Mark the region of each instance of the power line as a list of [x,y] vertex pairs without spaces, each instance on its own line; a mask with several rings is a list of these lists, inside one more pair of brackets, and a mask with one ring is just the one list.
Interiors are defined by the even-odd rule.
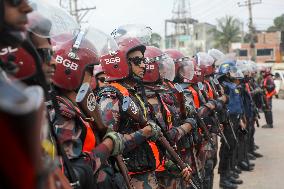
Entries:
[[[212,1],[205,5],[207,6],[205,8],[203,4],[203,8],[202,6],[197,6],[199,7],[191,6],[194,8],[191,10],[196,10],[196,9],[199,11],[192,11],[193,14],[194,12],[196,16],[203,15],[215,8],[218,7],[213,5],[220,4],[222,4],[220,3],[224,1],[222,0],[216,0],[214,1],[214,0]],[[207,7],[209,8],[206,8]]]
[[[86,6],[87,7],[82,7],[82,3],[80,0],[60,0],[59,2],[60,6],[68,10],[71,15],[74,16],[78,23],[82,23],[85,17],[91,10],[95,10],[96,8],[96,6],[90,6],[92,7]],[[80,4],[81,6],[79,6]]]
[[256,57],[255,48],[255,43],[254,39],[256,34],[255,33],[255,29],[253,25],[252,7],[254,5],[263,3],[262,2],[262,0],[260,0],[252,2],[251,0],[248,0],[243,3],[243,4],[239,2],[237,3],[239,7],[248,7],[249,15],[249,30],[251,35],[250,36],[250,48],[251,60],[255,61]]
[[[228,0],[224,2],[224,1],[220,0],[222,1],[218,1],[213,4],[217,4],[219,6],[210,6],[210,8],[208,9],[203,10],[202,13],[203,14],[195,14],[197,15],[199,19],[203,19],[209,17],[210,17],[216,13],[217,11],[218,13],[223,10],[227,10],[231,7],[230,5],[232,0]],[[208,6],[209,8],[209,5]]]
[[[225,10],[232,9],[232,6],[230,6],[230,2],[231,3],[233,2],[227,1],[224,3],[223,2],[221,6],[216,6],[213,8],[211,8],[211,10],[199,17],[197,18],[201,20],[206,20],[212,17],[212,15],[214,15],[217,10],[221,10],[219,11]],[[237,10],[235,9],[233,9],[233,12]]]

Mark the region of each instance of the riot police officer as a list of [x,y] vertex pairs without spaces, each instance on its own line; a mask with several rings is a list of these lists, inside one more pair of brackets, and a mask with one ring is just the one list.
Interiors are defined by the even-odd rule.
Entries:
[[[244,124],[239,124],[242,122],[241,117],[244,111],[243,108],[243,104],[240,92],[237,86],[239,85],[240,81],[243,77],[243,74],[237,68],[234,61],[229,61],[221,64],[219,68],[218,74],[219,76],[219,80],[222,84],[224,88],[225,94],[229,95],[229,102],[227,106],[229,111],[230,118],[231,118],[235,133],[236,133],[240,130],[245,130]],[[226,188],[237,188],[237,184],[242,184],[242,181],[234,179],[230,174],[230,170],[234,170],[237,162],[236,160],[237,156],[237,144],[234,138],[233,134],[229,129],[229,127],[224,127],[224,134],[225,134],[230,146],[229,150],[222,141],[220,152],[220,160],[219,167],[218,171],[220,175],[220,186]]]
[[263,68],[260,73],[262,74],[263,79],[261,82],[261,87],[263,88],[264,92],[263,96],[264,96],[263,102],[264,100],[263,106],[265,107],[262,107],[265,115],[266,122],[267,124],[262,126],[262,128],[273,128],[273,123],[272,104],[272,98],[275,93],[276,95],[275,85],[274,80],[273,82],[272,75],[270,69],[271,68]]
[[[104,123],[115,130],[123,134],[129,134],[133,140],[133,142],[128,142],[125,148],[123,155],[126,160],[126,164],[130,175],[132,177],[131,181],[135,188],[157,188],[159,187],[155,173],[156,165],[156,157],[155,153],[157,148],[155,141],[160,136],[160,129],[156,123],[148,117],[148,111],[146,108],[146,100],[142,100],[145,96],[143,93],[142,82],[146,69],[146,59],[144,58],[144,54],[146,47],[141,40],[146,38],[139,38],[135,35],[130,35],[136,31],[143,31],[148,32],[149,28],[142,26],[138,26],[138,30],[135,29],[131,26],[122,26],[116,29],[113,33],[115,38],[118,43],[119,47],[117,52],[109,55],[101,57],[101,63],[107,77],[107,81],[111,83],[102,89],[98,94],[99,98],[99,103],[101,107],[101,113]],[[189,180],[190,173],[188,168],[183,170],[182,174],[185,180]],[[146,132],[142,133],[140,128],[143,128]]]

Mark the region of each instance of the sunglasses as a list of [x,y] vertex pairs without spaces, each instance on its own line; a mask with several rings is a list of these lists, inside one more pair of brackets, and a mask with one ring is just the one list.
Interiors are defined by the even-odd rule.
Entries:
[[38,49],[37,50],[37,51],[42,59],[43,62],[47,64],[49,64],[52,59],[53,54],[54,56],[54,51],[52,49],[48,48],[40,48]]
[[134,57],[132,58],[128,58],[128,61],[133,63],[134,65],[138,66],[142,65],[140,64],[142,63],[146,64],[147,63],[146,58],[142,57]]
[[23,1],[27,1],[28,3],[28,0],[6,0],[10,5],[16,7],[20,5]]
[[106,78],[104,77],[99,77],[96,79],[103,83],[106,82]]

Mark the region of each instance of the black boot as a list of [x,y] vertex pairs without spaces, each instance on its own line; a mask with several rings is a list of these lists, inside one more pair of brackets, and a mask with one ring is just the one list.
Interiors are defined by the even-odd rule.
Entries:
[[261,127],[263,128],[273,128],[273,125],[267,124],[266,124]]
[[234,184],[239,184],[237,185],[242,184],[243,184],[243,181],[240,179],[236,179],[231,176],[227,177],[227,180]]
[[262,126],[262,128],[273,128],[273,118],[272,111],[270,110],[268,110],[264,112],[265,117],[267,125]]
[[240,170],[237,166],[233,168],[233,171],[237,173],[237,174],[241,174],[242,173],[241,168]]
[[256,157],[256,158],[260,158],[264,156],[263,155],[257,152],[254,151],[250,153]]
[[220,176],[220,183],[219,184],[220,188],[227,189],[236,189],[239,187],[237,185],[232,183],[228,180],[227,181],[226,177],[222,176]]
[[229,170],[229,175],[234,178],[237,179],[239,178],[239,175],[235,172],[232,170],[230,172]]
[[256,160],[256,157],[251,153],[247,153],[247,156],[249,160]]
[[254,163],[248,162],[248,164],[250,167],[254,167],[256,165]]
[[251,171],[254,169],[248,165],[245,161],[242,161],[238,163],[238,167],[243,171]]

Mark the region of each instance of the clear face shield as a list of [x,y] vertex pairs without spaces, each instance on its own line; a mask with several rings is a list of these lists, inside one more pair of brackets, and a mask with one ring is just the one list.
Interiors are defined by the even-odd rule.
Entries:
[[178,62],[180,65],[180,69],[178,70],[178,74],[183,78],[188,80],[192,80],[192,77],[193,79],[195,73],[194,69],[194,65],[192,61],[187,57],[183,58]]
[[234,53],[228,53],[230,54],[225,54],[225,56],[221,58],[221,59],[216,61],[215,64],[216,66],[220,66],[222,63],[231,61],[236,62],[237,60],[236,54]]
[[130,24],[128,25],[124,25],[117,28],[111,33],[111,35],[117,42],[118,44],[121,40],[122,41],[127,38],[138,38],[141,42],[141,43],[145,45],[149,45],[152,33],[152,29],[149,27],[144,25]]
[[225,56],[226,55],[219,50],[217,49],[210,49],[209,51],[208,49],[208,54],[213,58],[215,62],[220,60],[224,59]]
[[[79,24],[74,20],[72,16],[63,9],[58,6],[52,4],[46,0],[30,0],[30,4],[33,9],[33,12],[29,13],[28,18],[29,21],[27,26],[27,30],[37,36],[43,38],[47,38],[52,39],[56,42],[65,42],[73,39],[74,33],[80,29]],[[58,37],[65,33],[65,38]]]
[[174,80],[175,76],[175,65],[173,59],[168,56],[167,54],[163,54],[160,58],[161,58],[161,61],[159,65],[159,72],[161,77],[167,80],[172,81]]
[[239,69],[235,66],[234,66],[230,68],[229,73],[231,78],[241,80],[239,79],[244,79],[244,75],[240,69]]
[[115,40],[109,35],[95,28],[90,27],[86,29],[86,34],[85,38],[93,44],[99,55],[99,56],[110,55],[114,55],[116,54],[118,50],[118,46]]
[[244,76],[248,77],[251,77],[253,70],[253,69],[250,63],[249,62],[241,61],[237,61],[236,66],[239,67],[237,68],[241,70],[244,75]]
[[70,58],[78,60],[80,59],[77,54],[78,50],[84,50],[85,52],[89,52],[93,54],[96,54],[97,56],[98,57],[110,54],[111,55],[115,55],[118,49],[117,43],[115,41],[112,37],[97,29],[95,28],[89,27],[85,29],[82,29],[74,35],[74,42],[72,47],[68,55]]
[[[171,58],[166,54],[162,54],[162,55],[157,57],[151,58],[146,58],[146,70],[148,66],[149,68],[150,69],[155,66],[154,64],[156,64],[156,66],[158,66],[160,78],[167,79],[165,80],[173,81],[175,77],[175,67],[173,59]],[[158,77],[157,75],[156,77]]]
[[248,61],[248,63],[250,67],[251,73],[250,72],[250,77],[254,77],[255,75],[256,73],[257,75],[257,67],[256,63],[252,61]]
[[214,73],[214,68],[215,70],[213,63],[214,65],[215,59],[214,61],[213,57],[208,54],[203,52],[200,52],[196,54],[197,60],[197,64],[201,67],[202,67],[205,77],[206,75],[210,75]]
[[214,60],[209,54],[202,52],[198,52],[196,56],[197,56],[197,62],[199,66],[203,66],[208,67],[213,65],[214,64]]

